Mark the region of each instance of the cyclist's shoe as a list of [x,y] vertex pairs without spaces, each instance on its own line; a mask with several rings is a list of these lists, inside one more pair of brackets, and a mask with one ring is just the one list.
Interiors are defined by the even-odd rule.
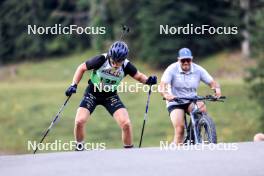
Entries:
[[84,151],[84,143],[82,142],[77,142],[75,147],[75,151]]
[[124,145],[123,147],[126,149],[133,148],[134,147],[133,144],[131,145]]

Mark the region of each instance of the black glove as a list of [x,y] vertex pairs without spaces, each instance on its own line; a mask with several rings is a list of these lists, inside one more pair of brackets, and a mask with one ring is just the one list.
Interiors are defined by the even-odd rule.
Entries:
[[75,85],[71,85],[66,91],[65,94],[66,96],[70,96],[74,93],[76,93],[77,88],[77,84],[73,84]]
[[151,85],[157,84],[157,77],[155,75],[153,76],[148,77],[147,82],[146,80],[146,84]]

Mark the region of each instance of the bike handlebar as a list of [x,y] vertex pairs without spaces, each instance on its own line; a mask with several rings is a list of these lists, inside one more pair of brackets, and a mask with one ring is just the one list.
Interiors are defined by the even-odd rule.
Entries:
[[[188,97],[182,97],[176,98],[170,101],[178,101],[180,102],[182,100],[188,100],[193,102],[194,101],[204,100],[211,101],[219,101],[223,102],[223,99],[226,99],[226,96],[222,96],[217,98],[217,97],[210,95],[207,95],[205,96]],[[166,100],[164,97],[163,100]]]

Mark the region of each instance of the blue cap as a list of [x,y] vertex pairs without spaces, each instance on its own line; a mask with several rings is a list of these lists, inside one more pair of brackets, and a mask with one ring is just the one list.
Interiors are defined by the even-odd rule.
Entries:
[[192,53],[190,49],[186,48],[183,48],[179,50],[178,55],[178,59],[182,59],[187,58],[193,59]]

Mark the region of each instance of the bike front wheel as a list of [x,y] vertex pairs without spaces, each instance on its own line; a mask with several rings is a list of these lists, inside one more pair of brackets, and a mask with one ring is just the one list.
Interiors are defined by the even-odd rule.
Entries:
[[217,143],[217,137],[215,125],[212,119],[205,113],[203,113],[199,119],[197,125],[198,137],[199,143]]

